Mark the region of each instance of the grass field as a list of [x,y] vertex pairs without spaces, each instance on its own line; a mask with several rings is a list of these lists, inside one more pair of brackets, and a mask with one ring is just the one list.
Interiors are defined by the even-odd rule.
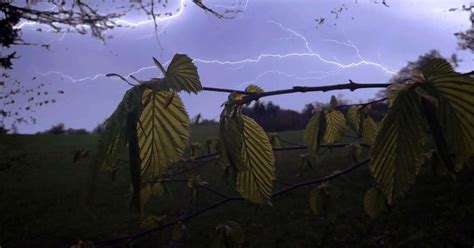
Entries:
[[[208,247],[214,234],[214,225],[232,219],[244,226],[246,237],[244,247],[470,247],[474,244],[474,171],[465,169],[461,172],[454,183],[447,178],[434,176],[430,167],[426,166],[421,171],[416,183],[403,200],[388,212],[375,220],[371,220],[365,213],[362,202],[365,191],[373,185],[367,166],[363,166],[349,174],[338,178],[330,183],[337,216],[334,221],[312,214],[308,202],[308,193],[311,187],[298,189],[272,200],[273,206],[263,206],[256,210],[253,204],[243,201],[231,202],[203,214],[185,223],[189,237],[187,247]],[[141,231],[140,218],[128,209],[128,199],[130,188],[128,171],[126,167],[119,171],[114,183],[108,174],[101,173],[97,181],[97,194],[90,208],[84,203],[89,181],[89,166],[92,155],[80,162],[73,163],[74,151],[80,149],[95,151],[98,137],[94,135],[35,135],[31,136],[0,136],[3,158],[19,152],[11,149],[14,144],[20,144],[25,153],[7,169],[0,170],[0,247],[68,247],[78,240],[91,241],[104,240]],[[326,152],[314,169],[299,167],[299,151],[276,152],[277,164],[277,180],[275,190],[299,181],[324,176],[348,166],[346,149],[336,149]],[[152,199],[146,206],[145,212],[149,215],[161,216],[166,214],[168,221],[181,212],[185,184],[174,184],[169,188],[172,192]],[[231,195],[238,195],[222,177],[221,169],[212,161],[195,172],[211,186]],[[198,126],[193,128],[192,139],[199,142],[217,136],[217,126]],[[200,190],[196,200],[188,212],[203,208],[220,197]],[[163,244],[169,230],[136,242],[137,246],[147,247],[153,243]],[[302,132],[286,132],[280,134],[282,139],[298,144],[302,144]],[[187,179],[185,174],[177,178]]]

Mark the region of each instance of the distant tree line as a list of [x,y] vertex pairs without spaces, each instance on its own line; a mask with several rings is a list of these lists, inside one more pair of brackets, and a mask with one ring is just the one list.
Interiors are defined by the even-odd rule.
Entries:
[[[326,105],[318,102],[305,105],[303,109],[299,112],[294,110],[284,109],[270,101],[271,102],[257,102],[252,105],[254,106],[246,107],[242,110],[242,113],[252,118],[268,132],[278,132],[292,130],[300,130],[304,129],[314,113],[321,110]],[[374,120],[378,122],[382,119],[388,108],[388,104],[386,102],[372,103],[370,114]],[[347,100],[343,99],[339,97],[338,102],[341,106],[347,104]],[[343,108],[339,110],[345,114],[346,114],[348,108]]]
[[[303,109],[299,112],[295,110],[284,109],[270,101],[268,102],[257,101],[252,105],[243,108],[242,113],[252,118],[268,132],[277,132],[293,130],[303,130],[312,116],[314,112],[320,111],[325,105],[325,104],[317,102],[305,105]],[[103,123],[98,124],[91,132],[83,128],[80,129],[66,128],[63,123],[59,123],[42,132],[38,132],[38,134],[99,134],[103,132],[104,128]],[[386,102],[372,103],[370,114],[374,120],[378,122],[382,119],[388,108],[388,104]],[[203,119],[201,113],[192,118],[192,125],[217,125],[218,121],[211,119]],[[338,101],[340,105],[347,104],[347,100],[339,96]],[[345,114],[348,108],[344,108],[339,110]],[[384,95],[382,92],[378,95]]]

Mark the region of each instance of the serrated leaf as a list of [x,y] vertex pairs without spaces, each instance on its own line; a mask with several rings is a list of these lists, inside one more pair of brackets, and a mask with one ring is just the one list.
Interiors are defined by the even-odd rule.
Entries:
[[128,114],[134,111],[139,112],[141,111],[141,101],[143,92],[142,88],[136,86],[127,91],[116,109],[104,124],[104,130],[99,139],[99,155],[98,159],[101,168],[108,171],[113,171],[118,163],[119,160],[128,141],[128,134],[126,126]]
[[319,149],[324,137],[326,129],[326,125],[325,114],[319,112],[315,113],[306,126],[304,132],[304,143],[306,144],[308,153],[312,156],[316,158],[319,153]]
[[274,157],[271,145],[265,132],[254,120],[242,114],[242,118],[244,123],[244,134],[242,154],[242,158],[247,164],[249,169],[246,171],[239,171],[237,175],[237,191],[246,199],[258,204],[264,204],[268,202],[272,191],[273,183],[275,176]]
[[193,63],[191,58],[184,54],[176,54],[173,58],[168,67],[165,76],[160,83],[167,89],[173,89],[177,91],[181,91],[183,90],[189,93],[195,93],[199,92],[202,88],[197,70],[197,67]]
[[350,128],[359,136],[360,134],[360,124],[361,114],[359,108],[353,106],[349,108],[347,112],[347,121]]
[[241,247],[241,244],[244,237],[244,232],[238,223],[231,221],[227,221],[223,223],[216,226],[216,232],[211,247],[214,248],[236,248]]
[[[446,148],[438,147],[439,151],[447,150],[455,154],[456,169],[458,170],[464,165],[468,158],[474,154],[474,78],[454,72],[451,66],[447,61],[439,59],[429,60],[421,69],[427,78],[427,83],[422,87],[438,99],[439,105],[436,115],[443,129],[442,131],[447,141]],[[446,155],[440,154],[444,161]]]
[[362,122],[362,126],[361,131],[362,137],[365,143],[369,145],[372,145],[375,140],[377,133],[377,126],[374,121],[370,116],[366,116],[368,117],[363,118]]
[[373,219],[379,216],[388,209],[386,201],[383,194],[378,188],[374,187],[371,187],[366,193],[364,199],[364,207],[366,211],[367,214]]
[[331,110],[333,111],[325,111],[326,129],[324,135],[324,142],[328,144],[332,144],[338,141],[343,137],[345,130],[345,120],[344,116],[341,112],[336,110]]
[[440,58],[432,58],[428,60],[420,67],[419,71],[424,75],[424,77],[429,81],[431,77],[442,74],[449,74],[454,72],[454,70],[450,63],[444,59]]
[[425,139],[425,124],[420,111],[420,104],[416,94],[411,91],[402,91],[398,96],[386,115],[382,122],[370,153],[371,159],[371,163],[370,167],[372,174],[379,185],[379,189],[383,192],[387,200],[388,204],[392,205],[396,199],[402,196],[403,194],[415,180],[416,176],[423,161],[423,150]]
[[251,84],[249,85],[245,88],[246,93],[247,92],[252,93],[261,93],[265,91],[260,87],[256,85]]
[[188,141],[190,133],[190,121],[179,95],[175,96],[167,108],[165,108],[165,103],[169,96],[172,92],[163,91],[159,92],[147,89],[143,95],[143,104],[144,108],[139,120],[139,125],[137,125],[137,134],[140,151],[141,167],[141,174],[143,183],[150,178],[158,177],[169,168],[170,165],[180,159],[183,153]]
[[242,157],[243,153],[243,136],[244,124],[240,114],[228,114],[226,109],[221,114],[219,134],[220,132],[219,143],[219,150],[220,154],[219,159],[219,163],[224,164],[228,164],[232,167],[240,171],[248,170],[248,166],[245,161],[247,161]]

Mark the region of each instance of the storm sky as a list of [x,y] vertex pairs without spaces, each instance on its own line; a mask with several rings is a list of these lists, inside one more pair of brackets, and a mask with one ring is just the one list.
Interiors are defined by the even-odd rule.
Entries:
[[[297,85],[312,86],[345,83],[349,79],[361,83],[387,82],[400,68],[432,49],[438,49],[443,56],[450,57],[455,51],[462,60],[457,71],[469,71],[474,68],[473,53],[457,50],[457,41],[453,33],[466,30],[471,25],[467,12],[447,11],[451,8],[458,8],[471,2],[458,0],[407,0],[387,1],[389,8],[373,1],[293,0],[251,0],[203,1],[210,7],[218,9],[229,8],[244,10],[231,20],[218,19],[192,4],[176,0],[170,1],[167,9],[159,11],[175,13],[172,18],[158,19],[158,40],[155,34],[153,22],[146,22],[147,15],[132,13],[120,22],[126,26],[106,32],[114,37],[104,42],[86,35],[37,32],[38,25],[28,24],[22,26],[23,37],[27,42],[47,43],[51,45],[49,50],[35,46],[14,47],[21,58],[16,60],[11,75],[28,87],[43,83],[50,94],[37,96],[38,99],[55,99],[56,103],[33,107],[37,121],[35,125],[20,125],[18,131],[22,133],[32,133],[44,130],[58,123],[64,123],[67,128],[84,128],[91,130],[110,115],[130,86],[119,80],[104,77],[104,74],[114,72],[125,76],[131,74],[140,79],[162,76],[153,63],[152,56],[164,63],[170,60],[175,53],[184,53],[193,58],[199,72],[203,86],[242,89],[250,83],[259,85],[265,90],[288,88]],[[378,89],[368,90],[297,94],[265,98],[285,108],[301,110],[305,104],[316,101],[327,102],[332,94],[341,94],[355,102],[372,98]],[[181,94],[191,118],[200,112],[204,118],[217,118],[227,94],[203,92],[196,95]],[[27,102],[27,97],[20,98],[10,108],[25,107],[32,104]],[[329,13],[343,5],[348,8],[336,15]],[[314,19],[325,17],[325,24],[319,25]],[[64,90],[65,94],[56,94],[60,90]]]

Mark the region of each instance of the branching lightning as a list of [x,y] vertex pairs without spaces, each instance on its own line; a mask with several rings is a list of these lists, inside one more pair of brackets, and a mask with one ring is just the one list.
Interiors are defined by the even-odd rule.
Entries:
[[[282,54],[268,53],[262,53],[253,58],[246,58],[239,60],[226,60],[194,58],[194,63],[223,65],[221,66],[234,65],[243,66],[252,63],[259,63],[265,59],[285,59],[293,57],[309,57],[314,58],[322,62],[336,67],[335,69],[327,71],[312,71],[307,74],[321,74],[321,76],[309,76],[305,77],[276,70],[267,70],[258,75],[252,82],[258,81],[266,75],[274,73],[299,80],[312,79],[321,79],[335,74],[347,68],[353,68],[362,65],[368,65],[373,66],[389,74],[394,74],[396,73],[379,63],[367,60],[361,55],[358,47],[350,41],[324,40],[325,41],[349,47],[353,49],[357,55],[358,61],[344,64],[334,59],[329,59],[324,57],[319,53],[312,49],[310,43],[306,37],[300,33],[281,24],[273,20],[267,22],[277,26],[282,30],[290,34],[290,37],[294,37],[303,41],[306,52],[295,52]],[[49,71],[45,73],[37,73],[43,76],[53,75],[54,74],[59,75],[75,83],[90,80],[92,81],[105,76],[105,73],[100,73],[93,76],[89,76],[81,78],[76,78],[58,71]],[[186,0],[181,0],[179,10],[175,15],[163,17],[158,21],[168,20],[180,16],[183,12]],[[149,20],[137,22],[133,22],[124,20],[118,20],[118,22],[135,27],[148,24],[153,22],[153,20]],[[127,78],[146,70],[154,69],[156,66],[145,66],[127,74]],[[248,0],[244,4],[247,9]],[[225,8],[230,6],[221,6]],[[168,60],[165,64],[170,63]]]

